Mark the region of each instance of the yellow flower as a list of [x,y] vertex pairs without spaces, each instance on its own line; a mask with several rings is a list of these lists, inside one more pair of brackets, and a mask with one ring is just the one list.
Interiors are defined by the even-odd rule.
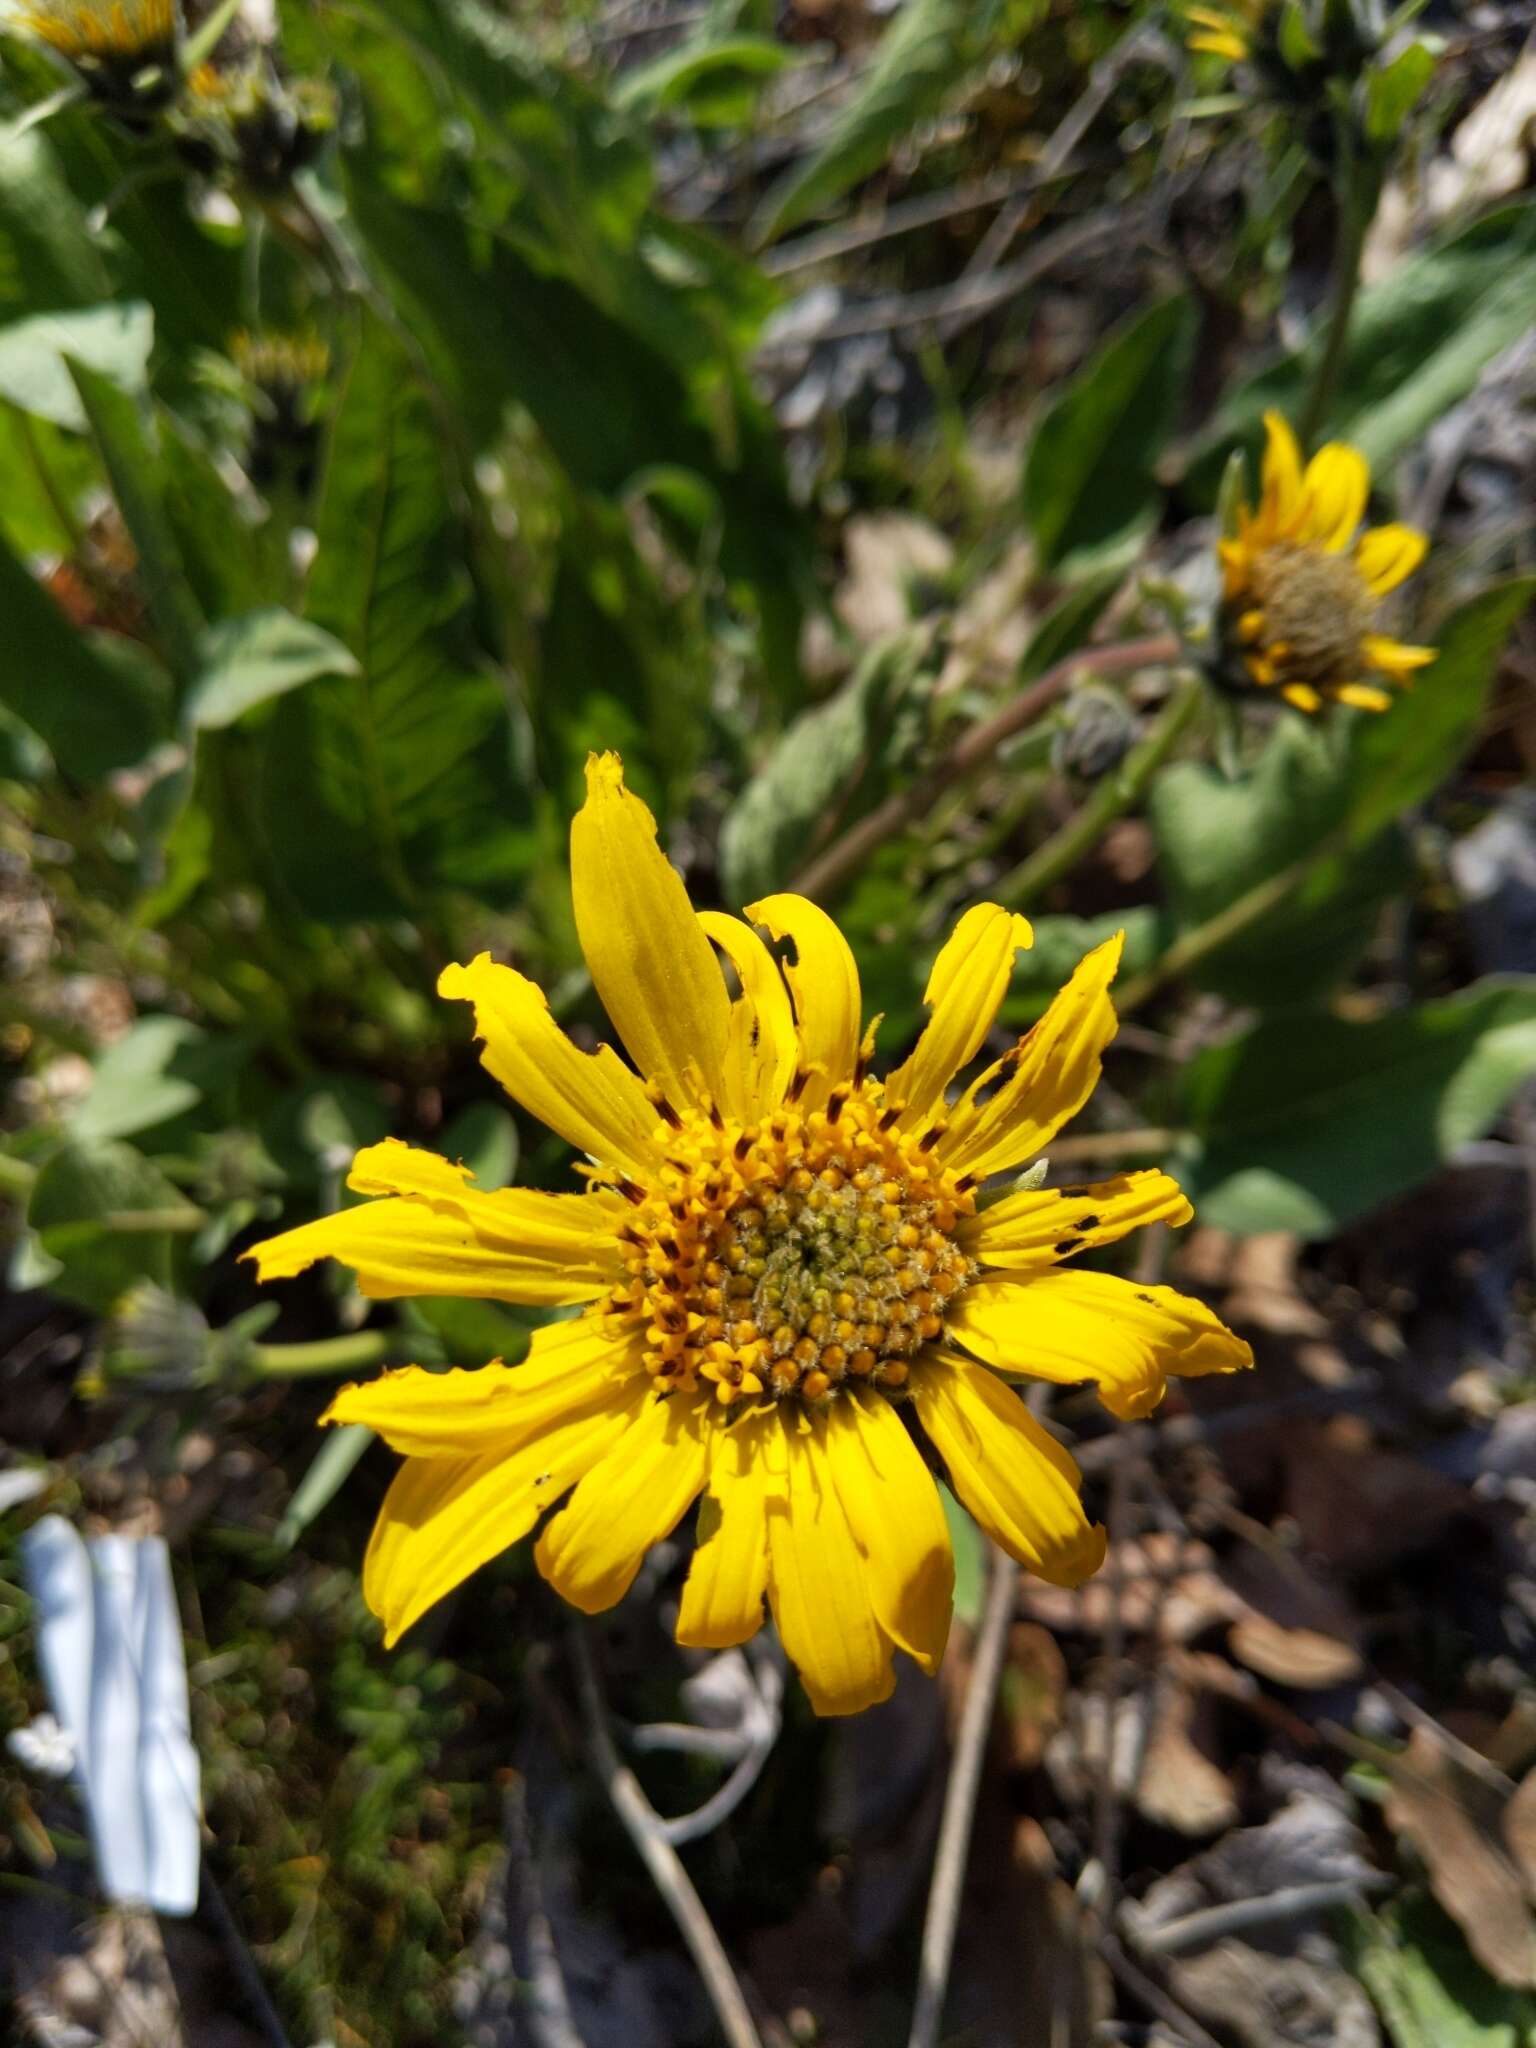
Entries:
[[1277,692],[1298,710],[1315,714],[1327,699],[1373,712],[1389,709],[1390,692],[1361,679],[1369,672],[1406,687],[1414,671],[1435,659],[1435,649],[1406,645],[1369,629],[1380,600],[1416,570],[1428,547],[1425,535],[1398,523],[1360,530],[1369,492],[1369,465],[1359,450],[1339,441],[1322,447],[1303,470],[1295,436],[1282,416],[1269,412],[1259,508],[1239,507],[1236,534],[1218,543],[1224,573],[1223,638],[1233,666],[1246,683]]
[[83,71],[171,65],[175,52],[179,22],[176,0],[43,0],[20,11],[20,21],[36,36]]
[[1216,54],[1235,62],[1247,59],[1251,53],[1251,45],[1259,8],[1259,0],[1232,0],[1232,4],[1221,7],[1186,5],[1183,11],[1188,22],[1195,24],[1195,32],[1186,37],[1187,47],[1194,51]]
[[[581,1310],[536,1331],[526,1363],[439,1374],[408,1367],[341,1392],[324,1419],[371,1424],[404,1456],[368,1548],[363,1587],[392,1644],[418,1616],[567,1497],[537,1537],[538,1569],[570,1603],[596,1613],[624,1597],[646,1552],[704,1495],[676,1632],[682,1644],[713,1649],[745,1642],[761,1625],[765,1597],[818,1712],[853,1713],[889,1695],[896,1647],[933,1673],[947,1640],[954,1581],[950,1542],[929,1464],[941,1461],[960,1500],[1012,1558],[1057,1584],[1077,1585],[1102,1563],[1106,1537],[1082,1512],[1077,1466],[1007,1384],[1016,1377],[1094,1384],[1115,1415],[1144,1416],[1163,1398],[1167,1376],[1231,1371],[1251,1364],[1251,1352],[1197,1300],[1064,1263],[1149,1222],[1185,1223],[1192,1210],[1173,1180],[1154,1170],[1060,1191],[1019,1190],[983,1207],[977,1190],[1036,1154],[1091,1093],[1116,1022],[1107,991],[1121,954],[1118,936],[1089,955],[1037,1025],[946,1107],[946,1089],[983,1045],[1030,927],[994,904],[968,910],[938,957],[927,986],[928,1021],[910,1056],[877,1081],[853,955],[830,917],[803,897],[774,894],[736,917],[695,912],[613,754],[588,761],[588,797],[572,828],[572,881],[577,928],[597,991],[645,1082],[607,1046],[583,1053],[558,1028],[537,985],[485,955],[443,971],[440,994],[472,1003],[486,1066],[521,1105],[591,1157],[584,1194],[476,1190],[464,1168],[390,1140],[359,1153],[349,1185],[375,1200],[283,1234],[253,1251],[262,1279],[285,1279],[327,1255],[351,1265],[366,1296],[463,1295]],[[759,931],[789,948],[782,967]]]

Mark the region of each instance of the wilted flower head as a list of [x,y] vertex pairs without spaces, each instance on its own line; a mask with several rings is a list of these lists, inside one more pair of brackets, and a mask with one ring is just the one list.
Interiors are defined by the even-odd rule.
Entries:
[[1267,435],[1259,507],[1238,506],[1235,532],[1218,543],[1223,571],[1222,650],[1224,675],[1238,684],[1276,692],[1299,711],[1315,714],[1328,700],[1375,712],[1388,709],[1391,692],[1362,678],[1371,673],[1402,687],[1416,670],[1434,659],[1435,649],[1408,645],[1370,629],[1381,599],[1413,573],[1427,549],[1426,536],[1401,523],[1361,530],[1369,492],[1370,468],[1361,452],[1344,442],[1328,443],[1303,468],[1299,449],[1288,423],[1273,411],[1264,417]]
[[20,24],[70,63],[98,98],[118,112],[145,113],[169,103],[178,88],[177,54],[182,22],[176,0],[34,0],[19,11]]
[[230,354],[242,376],[271,404],[295,410],[303,393],[326,377],[330,363],[330,351],[324,341],[311,332],[286,333],[267,331],[255,334],[241,329],[230,340]]
[[297,173],[316,158],[336,125],[338,103],[334,88],[321,77],[286,78],[269,55],[260,55],[226,66],[202,63],[193,70],[175,120],[183,152],[194,167],[211,176],[221,171],[256,193],[281,194]]
[[323,385],[330,366],[330,352],[325,342],[312,332],[252,334],[244,330],[231,337],[230,355],[247,386],[253,418],[247,464],[253,482],[263,490],[286,478],[302,491],[309,489],[318,448],[318,416]]
[[758,1631],[766,1598],[818,1711],[850,1714],[890,1694],[897,1646],[933,1672],[947,1636],[954,1579],[949,1537],[929,1464],[941,1461],[959,1498],[1011,1557],[1057,1584],[1076,1585],[1101,1564],[1106,1538],[1083,1514],[1076,1465],[1007,1383],[1018,1376],[1094,1385],[1116,1415],[1143,1416],[1163,1397],[1167,1376],[1238,1370],[1252,1355],[1199,1301],[1067,1263],[1147,1223],[1188,1221],[1189,1202],[1156,1170],[1062,1190],[1025,1187],[986,1207],[978,1191],[1036,1154],[1089,1097],[1116,1022],[1108,993],[1122,947],[1118,937],[1090,954],[1035,1027],[949,1102],[946,1093],[986,1040],[1029,925],[995,904],[971,908],[941,951],[927,985],[928,1022],[911,1055],[878,1080],[853,955],[830,917],[803,897],[775,894],[736,917],[694,911],[615,755],[589,760],[587,801],[572,830],[575,921],[596,988],[645,1080],[606,1046],[586,1055],[559,1030],[538,987],[486,955],[443,971],[440,993],[472,1004],[487,1066],[515,1097],[591,1159],[584,1194],[476,1190],[466,1168],[391,1140],[358,1154],[349,1185],[374,1199],[272,1239],[251,1252],[264,1280],[290,1277],[327,1255],[352,1265],[367,1296],[467,1295],[581,1311],[535,1331],[527,1363],[437,1374],[410,1366],[340,1393],[325,1419],[372,1424],[404,1458],[368,1549],[363,1586],[392,1643],[419,1615],[550,1511],[534,1550],[540,1571],[569,1602],[595,1613],[624,1597],[646,1552],[704,1495],[676,1633],[689,1646],[729,1648]]

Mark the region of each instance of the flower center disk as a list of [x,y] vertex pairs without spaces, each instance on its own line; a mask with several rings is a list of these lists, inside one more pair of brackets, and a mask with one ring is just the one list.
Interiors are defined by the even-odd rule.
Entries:
[[915,1353],[941,1333],[947,1306],[971,1277],[974,1267],[952,1235],[960,1217],[974,1212],[974,1197],[931,1159],[942,1125],[908,1132],[897,1129],[900,1107],[887,1107],[877,1082],[834,1090],[823,1109],[785,1108],[759,1126],[669,1112],[667,1163],[657,1187],[624,1189],[636,1206],[622,1237],[631,1276],[609,1307],[644,1324],[646,1365],[660,1386],[689,1391],[706,1379],[726,1406],[744,1398],[823,1405],[850,1384],[876,1385],[893,1394],[905,1385]]
[[1262,551],[1253,564],[1253,588],[1264,615],[1263,635],[1288,675],[1314,683],[1350,678],[1359,664],[1361,638],[1369,626],[1375,603],[1352,560],[1344,555],[1291,543],[1279,543]]

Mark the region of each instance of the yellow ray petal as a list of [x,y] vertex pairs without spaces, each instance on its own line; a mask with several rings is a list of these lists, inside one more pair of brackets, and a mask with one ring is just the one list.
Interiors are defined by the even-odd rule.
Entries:
[[684,884],[657,844],[655,821],[644,803],[625,788],[619,757],[607,753],[587,760],[587,801],[573,821],[571,836],[572,895],[578,933],[599,998],[641,1073],[660,1082],[677,1104],[696,1103],[703,1093],[718,1098],[729,1027],[729,1002],[719,965],[691,907]]
[[866,1400],[855,1393],[835,1403],[826,1418],[827,1458],[850,1529],[861,1552],[875,1615],[884,1632],[931,1676],[936,1673],[947,1641],[953,1606],[954,1564],[947,1524],[935,1484],[913,1440],[889,1401],[877,1397]]
[[1438,655],[1438,649],[1401,643],[1387,636],[1365,635],[1361,642],[1361,659],[1369,667],[1401,680],[1435,661]]
[[1428,549],[1428,536],[1408,526],[1394,523],[1372,528],[1362,535],[1355,550],[1355,564],[1366,586],[1377,596],[1385,595],[1409,577],[1419,565]]
[[1119,964],[1125,934],[1119,933],[1089,953],[1041,1018],[1012,1051],[974,1082],[953,1113],[950,1130],[938,1148],[947,1165],[980,1180],[1034,1155],[1080,1109],[1100,1077],[1102,1052],[1116,1031],[1115,1014],[1107,992]]
[[823,1429],[812,1420],[801,1433],[787,1426],[781,1433],[782,1491],[766,1498],[770,1569],[769,1596],[782,1643],[819,1715],[851,1715],[890,1696],[895,1680],[891,1643],[876,1621],[864,1558],[855,1541],[833,1479]]
[[1263,414],[1267,440],[1262,461],[1262,484],[1260,508],[1256,525],[1256,537],[1265,542],[1291,527],[1301,507],[1302,479],[1300,451],[1291,427],[1281,414],[1272,410]]
[[618,1387],[644,1371],[639,1338],[614,1333],[608,1317],[590,1314],[550,1328],[574,1333],[578,1341],[548,1347],[514,1368],[497,1362],[477,1369],[433,1372],[412,1365],[385,1372],[375,1380],[342,1388],[320,1419],[327,1424],[361,1423],[375,1429],[397,1452],[414,1457],[461,1457],[496,1450],[508,1451],[536,1434],[612,1400]]
[[1356,683],[1336,686],[1332,693],[1335,700],[1346,706],[1378,714],[1391,709],[1393,699],[1388,691],[1371,686]]
[[607,1195],[556,1195],[521,1188],[486,1194],[467,1186],[467,1171],[392,1140],[361,1152],[353,1168],[362,1187],[408,1187],[414,1191],[363,1203],[268,1239],[241,1256],[254,1260],[261,1281],[290,1278],[325,1256],[352,1266],[365,1297],[385,1300],[413,1294],[471,1296],[535,1305],[564,1305],[593,1300],[625,1275],[614,1231],[624,1205]]
[[956,1494],[979,1523],[1010,1557],[1055,1585],[1076,1586],[1093,1574],[1103,1562],[1106,1540],[1103,1528],[1088,1522],[1079,1497],[1081,1475],[1071,1456],[1031,1415],[1015,1393],[984,1368],[940,1356],[926,1360],[913,1382],[918,1420],[947,1467]]
[[1027,919],[985,902],[966,911],[934,963],[923,998],[931,1014],[911,1056],[886,1078],[887,1101],[906,1105],[902,1123],[909,1126],[925,1118],[943,1100],[945,1088],[963,1066],[976,1054],[993,1022],[1009,983],[1016,952],[1033,944],[1033,934]]
[[1229,31],[1218,30],[1194,34],[1187,38],[1187,45],[1193,51],[1215,54],[1233,61],[1243,61],[1248,55],[1248,45],[1237,35]]
[[857,968],[847,943],[833,920],[815,904],[797,894],[775,894],[746,907],[746,916],[766,928],[775,940],[789,939],[795,947],[796,961],[785,963],[784,972],[794,1002],[802,1066],[815,1070],[800,1099],[808,1109],[820,1105],[832,1084],[852,1078],[861,1036],[861,999]]
[[717,1433],[712,1446],[708,1494],[700,1505],[698,1542],[683,1591],[676,1629],[677,1642],[693,1648],[723,1649],[747,1641],[761,1626],[768,1575],[768,1543],[766,1505],[769,1477],[765,1439],[769,1431],[780,1432],[783,1426],[777,1415],[767,1415]]
[[1369,495],[1370,468],[1364,456],[1348,443],[1327,443],[1309,462],[1303,480],[1304,505],[1299,528],[1299,537],[1312,539],[1328,551],[1338,552],[1350,544],[1359,528]]
[[609,1453],[582,1478],[568,1504],[545,1526],[534,1551],[539,1570],[562,1597],[586,1613],[596,1613],[614,1605],[626,1594],[649,1548],[671,1532],[706,1483],[707,1443],[699,1405],[683,1396],[649,1401]]
[[510,1453],[499,1450],[468,1458],[407,1458],[385,1496],[363,1564],[363,1593],[370,1608],[385,1623],[385,1645],[390,1648],[411,1624],[479,1567],[527,1533],[541,1513],[606,1454],[628,1432],[637,1397],[626,1391],[609,1405],[567,1420]]
[[779,967],[757,933],[746,922],[722,913],[701,912],[698,919],[708,937],[720,946],[735,967],[743,992],[732,1005],[724,1077],[724,1108],[747,1123],[781,1104],[799,1058],[799,1046],[789,994]]
[[590,1055],[579,1050],[552,1019],[544,992],[528,978],[480,953],[471,963],[446,966],[438,981],[438,993],[446,999],[469,1001],[474,1007],[476,1035],[483,1041],[482,1061],[490,1073],[532,1115],[584,1153],[643,1179],[656,1163],[657,1115],[638,1080],[606,1044]]
[[1175,1181],[1161,1171],[1145,1170],[1070,1189],[1021,1191],[961,1221],[956,1233],[965,1249],[986,1268],[1048,1270],[1062,1258],[1110,1244],[1134,1230],[1160,1221],[1178,1228],[1192,1219],[1194,1209]]
[[1290,683],[1281,687],[1281,696],[1296,709],[1308,715],[1315,715],[1322,707],[1323,699],[1315,688],[1305,683]]
[[1094,1272],[1061,1270],[1021,1280],[984,1280],[967,1289],[949,1311],[947,1335],[998,1371],[1066,1384],[1094,1382],[1104,1405],[1122,1419],[1137,1419],[1151,1412],[1164,1397],[1167,1376],[1191,1377],[1240,1370],[1253,1365],[1251,1348],[1226,1328],[1207,1305],[1162,1286],[1141,1286],[1117,1276]]

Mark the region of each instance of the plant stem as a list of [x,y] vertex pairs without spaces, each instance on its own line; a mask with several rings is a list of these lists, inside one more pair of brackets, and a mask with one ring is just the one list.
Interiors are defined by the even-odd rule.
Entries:
[[1002,904],[1027,906],[1074,869],[1113,823],[1137,802],[1189,724],[1203,699],[1203,685],[1199,676],[1189,676],[1168,701],[1152,730],[1098,785],[1074,816],[996,884],[993,893]]
[[1265,878],[1218,912],[1173,943],[1153,966],[1124,985],[1114,996],[1117,1015],[1126,1017],[1171,981],[1203,961],[1258,922],[1289,897],[1346,842],[1347,832],[1340,830],[1328,836],[1318,846],[1276,874]]
[[292,1378],[361,1369],[382,1363],[400,1350],[400,1337],[398,1331],[369,1329],[334,1338],[303,1343],[257,1344],[251,1346],[250,1359],[253,1369],[265,1378]]
[[1377,208],[1381,182],[1368,167],[1359,166],[1357,148],[1346,117],[1336,121],[1339,155],[1335,186],[1339,215],[1328,329],[1319,362],[1297,424],[1298,437],[1304,451],[1309,451],[1331,411],[1347,345],[1351,319],[1361,280],[1361,267],[1366,239]]
[[655,1882],[692,1955],[728,2048],[761,2048],[760,2039],[743,1994],[718,1935],[678,1855],[663,1832],[663,1824],[636,1777],[620,1757],[610,1735],[585,1623],[576,1621],[570,1635],[581,1708],[591,1758],[610,1801]]
[[969,729],[929,771],[887,799],[841,835],[801,871],[792,887],[813,899],[831,896],[885,840],[893,837],[926,811],[943,791],[991,761],[1001,744],[1048,709],[1081,671],[1110,675],[1174,662],[1182,651],[1178,637],[1167,633],[1135,641],[1079,649],[1048,669],[1029,687],[987,719]]
[[986,1603],[946,1792],[921,1947],[919,1983],[907,2048],[935,2048],[939,2038],[987,1735],[991,1727],[1002,1669],[1007,1632],[1017,1601],[1018,1566],[1000,1550],[993,1547]]

